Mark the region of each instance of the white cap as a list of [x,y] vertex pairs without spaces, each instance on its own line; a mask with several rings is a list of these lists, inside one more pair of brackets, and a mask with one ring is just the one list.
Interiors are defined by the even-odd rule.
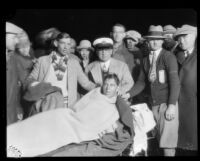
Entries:
[[23,31],[24,30],[19,27],[9,22],[6,22],[6,33],[8,33],[19,34],[23,32]]
[[103,38],[98,38],[93,42],[93,46],[98,47],[112,47],[113,45],[113,40],[111,38],[105,37],[101,37]]

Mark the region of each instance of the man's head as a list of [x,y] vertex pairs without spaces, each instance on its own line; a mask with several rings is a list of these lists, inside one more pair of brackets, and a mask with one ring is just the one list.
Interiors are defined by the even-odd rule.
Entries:
[[100,61],[106,62],[107,61],[111,58],[113,51],[113,43],[112,39],[111,39],[107,37],[104,37],[96,39],[93,43],[93,45],[95,48],[95,49]]
[[58,53],[59,54],[62,56],[64,56],[70,53],[71,49],[71,39],[69,35],[70,34],[65,33],[62,33],[58,34],[58,35],[54,41],[54,46],[55,46]]
[[126,32],[126,37],[125,35],[124,41],[126,46],[129,51],[133,51],[134,50],[136,45],[138,44],[140,39],[141,39],[141,34],[139,32],[132,30]]
[[75,40],[76,39],[71,38],[71,54],[75,54],[77,44]]
[[120,82],[118,76],[115,74],[109,74],[105,76],[103,84],[102,89],[103,94],[107,96],[109,98],[116,96],[117,96],[117,93],[119,88],[119,84]]
[[121,43],[123,40],[126,34],[125,31],[126,33],[126,29],[124,25],[120,24],[115,24],[112,29],[111,36],[113,39],[115,43]]
[[155,51],[160,49],[161,48],[165,38],[163,35],[163,30],[162,26],[158,25],[160,26],[156,26],[152,25],[149,28],[148,35],[143,37],[146,39],[149,46],[149,48],[151,51]]
[[9,22],[6,22],[6,49],[14,51],[12,50],[15,50],[15,46],[18,42],[18,35],[22,33],[23,31],[22,29],[15,25]]
[[197,37],[197,27],[192,26],[188,25],[184,25],[180,28],[178,28],[174,36],[176,40],[177,39],[178,40],[180,48],[183,50],[188,50],[192,48],[194,48],[196,39]]

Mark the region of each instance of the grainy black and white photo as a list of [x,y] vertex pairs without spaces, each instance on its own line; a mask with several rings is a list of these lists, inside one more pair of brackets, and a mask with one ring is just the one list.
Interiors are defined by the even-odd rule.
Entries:
[[6,41],[6,96],[7,100],[6,113],[6,156],[10,158],[37,157],[111,157],[142,157],[161,156],[165,157],[188,156],[198,156],[197,113],[197,12],[193,9],[183,9],[178,9],[17,9],[10,13],[5,21]]

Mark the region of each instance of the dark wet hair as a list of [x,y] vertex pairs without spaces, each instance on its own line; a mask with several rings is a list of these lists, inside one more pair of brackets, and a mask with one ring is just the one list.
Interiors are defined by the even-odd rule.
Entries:
[[102,82],[104,82],[108,79],[114,79],[117,85],[118,86],[120,82],[119,78],[118,77],[115,73],[109,73],[104,77],[104,81]]
[[63,32],[59,34],[58,34],[56,38],[55,38],[58,42],[60,39],[67,38],[71,38],[69,34],[67,33]]
[[113,25],[112,30],[113,32],[114,28],[115,26],[116,28],[116,26],[124,28],[125,33],[126,31],[126,27],[123,25],[119,23],[117,23]]

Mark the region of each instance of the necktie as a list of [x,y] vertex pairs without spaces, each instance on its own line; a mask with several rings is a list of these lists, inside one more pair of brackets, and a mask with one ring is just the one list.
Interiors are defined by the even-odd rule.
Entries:
[[153,83],[156,79],[156,54],[157,53],[153,52],[153,56],[151,66],[149,72],[149,81]]
[[103,64],[102,69],[103,72],[107,72],[107,68],[105,64]]
[[102,67],[102,72],[103,79],[104,81],[104,77],[108,74],[108,72],[107,68],[105,64],[103,64]]

